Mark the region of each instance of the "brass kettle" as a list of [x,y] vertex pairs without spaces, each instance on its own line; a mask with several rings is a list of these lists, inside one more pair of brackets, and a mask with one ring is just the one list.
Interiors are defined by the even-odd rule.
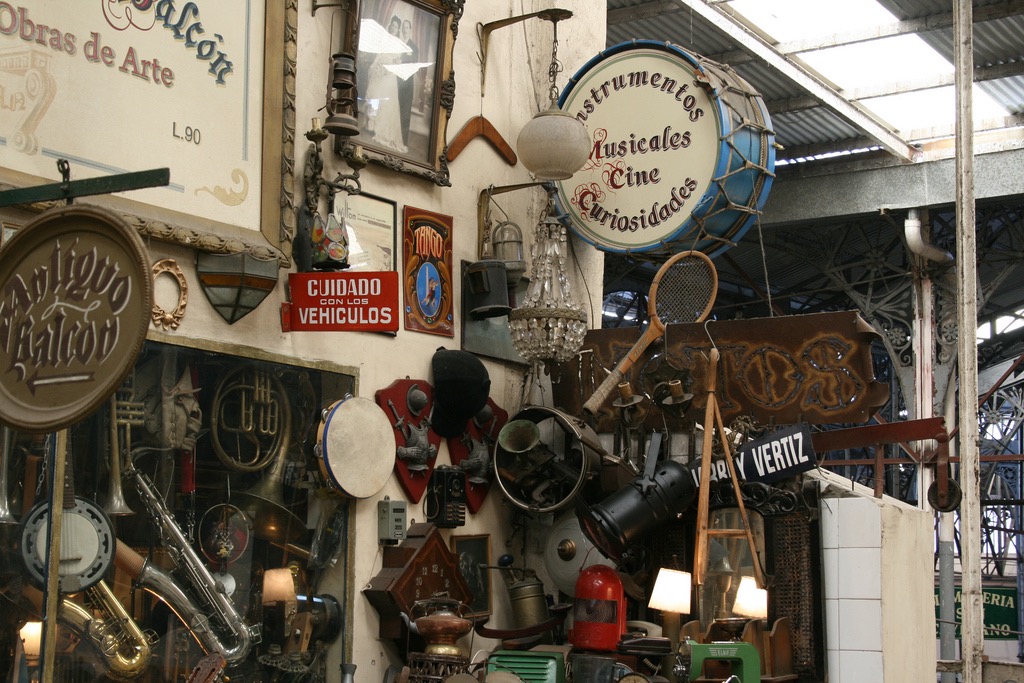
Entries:
[[464,656],[460,647],[456,644],[458,639],[469,633],[472,628],[472,622],[462,616],[464,605],[460,602],[442,594],[414,603],[412,610],[415,628],[427,644],[424,650],[426,654],[457,656]]

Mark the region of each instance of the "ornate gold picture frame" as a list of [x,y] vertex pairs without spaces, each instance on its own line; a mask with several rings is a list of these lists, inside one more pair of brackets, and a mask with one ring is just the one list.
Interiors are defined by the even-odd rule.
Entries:
[[452,55],[465,0],[362,0],[360,7],[359,47],[357,55],[358,125],[360,133],[352,138],[336,137],[336,150],[349,157],[358,144],[370,161],[388,168],[427,179],[439,186],[450,186],[449,172],[445,155],[447,127],[454,101],[455,85]]

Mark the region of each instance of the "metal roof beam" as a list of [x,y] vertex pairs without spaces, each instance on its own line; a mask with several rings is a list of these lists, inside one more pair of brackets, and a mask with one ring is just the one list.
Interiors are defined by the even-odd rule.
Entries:
[[893,155],[906,161],[914,161],[917,150],[906,141],[846,99],[836,90],[789,58],[781,54],[772,46],[728,13],[701,0],[672,0],[677,4],[689,8],[767,64],[791,80],[851,124],[860,128]]
[[606,20],[608,25],[614,25],[656,17],[669,13],[680,11],[684,9],[672,0],[655,0],[653,1],[616,9],[608,10]]

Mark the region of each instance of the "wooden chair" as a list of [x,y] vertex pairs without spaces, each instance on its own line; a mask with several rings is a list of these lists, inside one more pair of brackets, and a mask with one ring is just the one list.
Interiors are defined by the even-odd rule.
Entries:
[[[764,633],[763,661],[761,683],[778,683],[797,680],[798,676],[794,671],[793,665],[791,621],[790,617],[783,617],[776,620],[769,632]],[[767,668],[763,665],[767,663]]]

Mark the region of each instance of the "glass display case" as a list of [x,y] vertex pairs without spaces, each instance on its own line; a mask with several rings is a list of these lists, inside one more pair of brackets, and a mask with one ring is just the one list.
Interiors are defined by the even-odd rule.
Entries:
[[325,364],[305,368],[262,354],[260,360],[147,340],[128,378],[98,410],[69,429],[49,434],[26,434],[3,426],[0,480],[0,528],[4,549],[0,566],[0,673],[5,681],[60,680],[208,681],[223,673],[233,681],[296,680],[323,675],[327,648],[348,637],[343,626],[352,603],[345,580],[350,529],[350,500],[327,478],[319,460],[318,431],[325,409],[355,391],[355,377]]

